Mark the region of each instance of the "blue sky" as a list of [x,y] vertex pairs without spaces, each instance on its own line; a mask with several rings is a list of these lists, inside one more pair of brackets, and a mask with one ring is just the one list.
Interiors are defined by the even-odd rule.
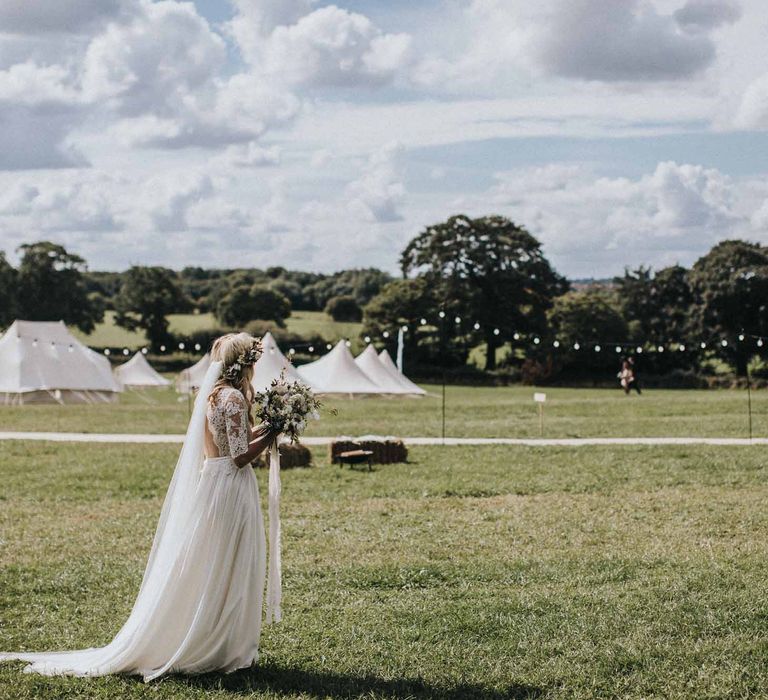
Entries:
[[453,0],[419,2],[359,0],[331,4],[316,0],[196,0],[194,5],[173,0],[40,0],[34,4],[0,0],[0,248],[12,256],[21,243],[47,237],[83,255],[94,269],[123,269],[130,264],[284,266],[325,271],[372,264],[396,272],[399,251],[424,226],[457,213],[506,215],[538,236],[557,269],[572,277],[613,275],[628,265],[690,264],[719,240],[735,236],[768,243],[768,70],[764,57],[768,5],[757,0],[626,0],[608,5],[597,0]]

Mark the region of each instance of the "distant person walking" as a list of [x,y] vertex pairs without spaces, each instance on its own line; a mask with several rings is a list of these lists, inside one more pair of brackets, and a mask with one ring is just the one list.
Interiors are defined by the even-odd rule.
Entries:
[[620,371],[617,376],[620,380],[620,384],[626,395],[628,395],[633,388],[640,396],[641,390],[635,372],[633,358],[624,358],[622,362]]

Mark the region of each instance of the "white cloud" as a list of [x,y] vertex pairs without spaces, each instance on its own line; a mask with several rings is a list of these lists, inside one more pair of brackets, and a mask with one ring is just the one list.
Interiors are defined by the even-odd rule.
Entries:
[[580,165],[556,165],[497,174],[498,184],[484,197],[457,203],[471,207],[496,208],[541,237],[556,263],[576,275],[606,274],[619,271],[625,265],[648,263],[658,266],[679,262],[689,264],[719,239],[751,234],[749,203],[739,201],[740,186],[718,170],[695,165],[660,162],[654,171],[637,179],[600,177]]
[[[418,84],[451,91],[475,88],[515,90],[545,76],[612,83],[635,83],[682,80],[697,76],[712,64],[716,56],[716,46],[709,33],[713,28],[738,19],[737,8],[727,0],[692,0],[675,15],[660,12],[651,0],[630,0],[597,3],[592,0],[543,0],[533,3],[523,0],[473,0],[466,9],[464,21],[469,37],[469,46],[452,57],[435,54],[420,62],[413,75]],[[688,31],[680,31],[681,23]]]
[[277,26],[264,41],[255,65],[273,79],[297,85],[327,86],[374,85],[390,82],[409,61],[410,37],[405,34],[384,34],[366,16],[329,5],[302,17],[293,25]]
[[4,33],[18,34],[65,33],[81,34],[89,31],[108,20],[117,18],[130,12],[134,3],[129,0],[0,0],[0,26]]
[[399,221],[403,218],[399,208],[405,196],[405,189],[400,174],[399,159],[402,153],[402,147],[398,144],[389,144],[371,155],[360,177],[349,184],[346,189],[347,207],[352,214],[370,222],[390,222]]
[[683,7],[674,12],[674,18],[683,29],[690,32],[706,31],[723,25],[736,22],[741,16],[741,6],[732,0],[689,0]]

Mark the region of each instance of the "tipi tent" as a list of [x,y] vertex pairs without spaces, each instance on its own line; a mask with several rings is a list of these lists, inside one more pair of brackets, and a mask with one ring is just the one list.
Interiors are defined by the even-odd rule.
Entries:
[[426,395],[426,391],[422,389],[417,385],[406,377],[403,373],[399,371],[397,367],[386,350],[382,350],[379,354],[379,360],[389,375],[395,379],[406,391],[406,393],[416,395]]
[[390,374],[379,358],[373,345],[369,344],[365,350],[355,359],[355,363],[363,370],[365,374],[381,388],[384,392],[394,394],[406,394],[411,393],[400,382],[398,378]]
[[269,387],[272,381],[280,377],[281,373],[285,372],[286,379],[290,381],[298,381],[308,384],[307,380],[301,377],[296,369],[282,353],[271,333],[267,332],[262,339],[263,353],[254,366],[254,373],[252,383],[255,391],[264,391]]
[[138,388],[155,387],[165,387],[169,386],[171,382],[163,377],[152,368],[142,353],[138,351],[129,361],[121,365],[114,370],[114,374],[119,383],[125,387],[134,387]]
[[121,388],[113,376],[108,359],[85,346],[72,335],[63,322],[45,322],[15,321],[0,339],[0,403],[11,404],[44,403],[90,403],[115,401]]
[[371,380],[356,363],[344,341],[340,340],[330,352],[314,362],[298,367],[298,374],[320,393],[331,394],[380,394],[386,392]]
[[198,362],[181,372],[176,379],[175,384],[177,391],[181,393],[191,393],[199,388],[211,363],[210,354],[206,353]]

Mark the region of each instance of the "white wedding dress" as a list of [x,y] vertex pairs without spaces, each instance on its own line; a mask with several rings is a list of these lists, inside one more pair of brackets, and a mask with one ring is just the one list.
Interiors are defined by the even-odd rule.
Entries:
[[[256,476],[250,467],[238,468],[232,459],[247,451],[250,435],[246,401],[236,389],[220,390],[215,406],[208,406],[207,398],[221,371],[221,363],[213,363],[200,389],[186,437],[166,498],[138,596],[126,623],[107,646],[74,651],[0,654],[0,661],[15,659],[31,662],[23,671],[41,674],[91,676],[120,673],[141,675],[148,681],[167,673],[195,674],[212,671],[228,672],[251,665],[258,659],[266,569],[266,541]],[[269,509],[270,513],[270,567],[267,600],[267,621],[280,620],[279,467],[276,449],[270,451]],[[206,419],[221,458],[203,459],[204,429]]]

